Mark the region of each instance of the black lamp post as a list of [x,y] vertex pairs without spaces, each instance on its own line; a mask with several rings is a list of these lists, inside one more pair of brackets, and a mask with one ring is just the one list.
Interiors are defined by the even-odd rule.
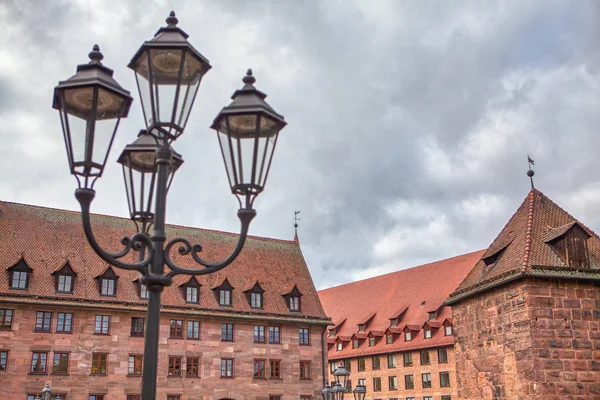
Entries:
[[[103,57],[96,45],[90,55],[90,63],[78,66],[76,75],[59,83],[55,89],[53,107],[59,109],[71,173],[76,175],[79,187],[74,194],[81,206],[83,227],[89,244],[102,259],[116,267],[141,272],[141,282],[149,289],[142,385],[142,400],[156,400],[156,393],[161,291],[172,283],[172,277],[179,274],[198,275],[208,274],[226,267],[237,257],[244,245],[250,223],[257,213],[252,207],[254,199],[264,188],[279,131],[286,125],[284,118],[273,110],[264,100],[266,95],[254,88],[255,79],[250,70],[244,78],[244,87],[233,94],[233,102],[219,113],[212,126],[217,132],[231,188],[239,202],[238,216],[241,222],[241,232],[236,246],[227,258],[217,263],[209,263],[199,256],[203,246],[178,237],[166,242],[165,223],[165,209],[167,192],[174,174],[184,161],[169,145],[183,133],[202,77],[211,68],[208,62],[187,40],[188,35],[177,27],[176,15],[172,12],[166,21],[169,26],[159,29],[154,38],[142,45],[128,66],[134,70],[141,99],[146,128],[131,145],[126,146],[118,161],[123,167],[131,219],[136,223],[137,232],[120,240],[124,249],[117,253],[106,252],[95,240],[90,219],[90,206],[95,194],[94,183],[102,174],[120,119],[126,117],[133,98],[112,77],[112,71],[100,63]],[[181,255],[189,255],[202,268],[183,268],[171,259],[171,251],[175,245]],[[138,262],[130,263],[119,260],[132,251],[138,251]]]
[[[343,400],[348,383],[349,371],[345,367],[345,363],[341,361],[339,365],[333,373],[335,380],[332,388],[327,383],[322,391],[323,400]],[[364,385],[357,385],[355,389],[352,392],[355,400],[364,400],[366,395],[366,389]]]

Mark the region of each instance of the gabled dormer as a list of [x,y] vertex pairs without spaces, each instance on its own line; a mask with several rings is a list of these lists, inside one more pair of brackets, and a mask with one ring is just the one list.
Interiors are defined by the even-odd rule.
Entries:
[[244,291],[246,294],[247,299],[249,304],[252,309],[264,309],[264,291],[257,280],[254,285],[252,285],[250,289]]
[[385,336],[386,344],[392,344],[396,341],[399,336],[403,334],[403,330],[400,327],[396,326],[394,327],[388,327],[385,332]]
[[293,288],[289,293],[283,295],[284,298],[288,307],[289,311],[294,312],[301,312],[301,299],[302,295],[295,284]]
[[339,336],[335,338],[335,347],[336,351],[342,351],[347,345],[351,340],[351,338],[346,336]]
[[146,285],[142,283],[140,278],[136,278],[133,282],[136,286],[139,299],[146,300],[148,299],[148,289]]
[[64,293],[68,294],[73,293],[74,287],[74,281],[77,275],[70,265],[68,261],[60,268],[51,274],[55,276],[55,289],[57,293]]
[[419,325],[407,324],[403,329],[404,338],[405,342],[408,342],[413,340],[420,329]]
[[396,327],[400,325],[400,323],[408,308],[409,307],[402,307],[399,309],[390,316],[388,318],[390,322],[390,327]]
[[97,281],[98,285],[98,289],[101,296],[116,297],[117,289],[117,284],[119,277],[115,273],[110,265],[104,273],[95,277]]
[[371,347],[377,345],[382,337],[384,336],[384,332],[379,331],[371,330],[367,335],[369,347]]
[[372,313],[370,313],[365,316],[358,321],[357,324],[357,332],[366,332],[368,329],[369,325],[375,316],[376,312]]
[[199,292],[201,285],[197,280],[195,276],[191,276],[189,280],[185,283],[179,286],[182,291],[183,297],[186,303],[195,304],[199,304]]
[[588,239],[592,236],[576,222],[572,222],[555,228],[548,228],[545,234],[545,238],[544,242],[551,246],[564,263],[569,266],[580,269],[589,268],[590,264],[588,246]]
[[232,293],[234,288],[229,283],[226,277],[225,280],[218,286],[213,288],[213,291],[218,302],[219,306],[226,307],[232,307]]
[[453,334],[453,330],[452,319],[450,318],[446,318],[443,323],[442,325],[443,327],[444,336],[452,336]]
[[29,267],[22,257],[17,263],[7,269],[9,276],[10,289],[17,290],[28,290],[30,280],[30,276],[33,270]]
[[431,339],[435,333],[442,325],[439,321],[428,321],[424,323],[423,328],[423,333],[424,339]]

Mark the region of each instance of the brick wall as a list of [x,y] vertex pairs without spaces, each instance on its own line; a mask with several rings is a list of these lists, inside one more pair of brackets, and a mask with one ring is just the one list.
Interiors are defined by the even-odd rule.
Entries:
[[[270,325],[264,321],[201,319],[164,314],[161,319],[158,376],[158,400],[165,400],[167,394],[182,395],[182,400],[192,400],[229,398],[242,399],[268,399],[268,395],[281,395],[283,399],[298,399],[300,395],[319,396],[322,388],[321,327],[313,326],[276,324],[281,327],[281,344],[255,344],[253,338],[253,324]],[[107,400],[125,399],[127,394],[140,394],[141,376],[128,376],[128,359],[130,354],[143,354],[144,338],[130,337],[131,317],[145,317],[145,313],[135,313],[120,311],[57,308],[49,307],[0,303],[0,307],[14,310],[12,329],[8,331],[0,331],[0,351],[9,350],[7,370],[0,372],[3,397],[16,400],[26,399],[26,394],[36,394],[49,382],[54,393],[67,393],[67,400],[88,400],[88,394],[107,394]],[[183,366],[187,357],[200,357],[200,378],[168,377],[168,356],[181,356]],[[169,318],[201,321],[201,340],[169,339]],[[255,379],[253,372],[255,359],[281,359],[281,379]],[[33,351],[48,351],[48,373],[41,375],[29,374]],[[52,375],[52,360],[54,352],[70,352],[68,375]],[[73,334],[56,333],[57,315],[58,311],[74,313]],[[108,353],[107,374],[103,376],[91,375],[92,354],[96,352]],[[50,333],[34,332],[37,311],[52,311],[52,325]],[[94,319],[96,314],[110,315],[110,335],[94,335]],[[235,322],[235,342],[221,342],[221,322]],[[221,358],[234,358],[234,379],[221,378]],[[311,361],[312,375],[310,380],[300,380],[299,360]],[[298,327],[310,328],[310,346],[299,345]],[[185,321],[183,329],[186,338]]]
[[[367,394],[366,399],[390,399],[395,398],[402,399],[413,397],[418,400],[422,400],[424,396],[432,396],[432,400],[440,400],[442,395],[450,395],[452,399],[456,399],[456,379],[454,351],[452,347],[446,347],[448,356],[448,363],[438,363],[438,353],[436,348],[428,348],[430,359],[429,365],[420,365],[420,350],[410,352],[412,356],[412,366],[405,367],[403,361],[403,353],[396,353],[396,368],[388,368],[387,359],[387,354],[380,354],[380,369],[374,371],[373,367],[372,356],[365,356],[365,371],[358,372],[358,358],[349,359],[351,372],[350,378],[353,390],[358,383],[359,379],[365,379]],[[450,387],[440,387],[440,373],[449,371]],[[422,373],[431,373],[432,388],[422,388]],[[405,375],[413,375],[414,383],[414,389],[405,389]],[[398,390],[389,390],[389,376],[397,376]],[[381,391],[375,392],[372,379],[376,377],[381,378]],[[329,372],[329,382],[336,380],[331,373],[332,363],[336,366],[340,364],[340,360],[330,361]]]
[[466,299],[453,305],[453,315],[459,399],[469,399],[528,400],[583,399],[600,398],[600,341],[599,326],[600,288],[590,283],[571,281],[525,279],[513,282]]

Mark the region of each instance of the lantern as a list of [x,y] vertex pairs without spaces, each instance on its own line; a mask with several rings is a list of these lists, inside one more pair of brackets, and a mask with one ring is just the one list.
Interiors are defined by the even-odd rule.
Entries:
[[241,197],[245,197],[245,207],[250,209],[256,196],[263,190],[267,179],[279,132],[286,124],[283,116],[274,111],[272,107],[265,101],[266,95],[254,87],[255,79],[250,68],[243,79],[244,85],[242,89],[236,91],[232,97],[233,101],[218,114],[211,127],[216,130],[225,164],[227,174],[232,191],[237,196],[241,207],[242,203]]
[[[131,219],[135,222],[140,222],[145,232],[154,218],[153,205],[157,172],[157,168],[155,164],[156,156],[156,151],[159,147],[156,138],[142,130],[134,142],[126,146],[119,158],[118,161],[123,167],[123,172],[130,214]],[[179,154],[174,151],[169,170],[166,190],[168,191],[176,170],[182,165],[183,161]]]
[[91,188],[97,178],[101,176],[119,124],[120,119],[127,116],[132,100],[129,92],[121,87],[112,77],[113,71],[100,63],[103,58],[98,45],[94,45],[93,51],[89,53],[90,63],[77,66],[77,73],[66,81],[62,81],[54,88],[53,108],[59,110],[70,169],[72,174],[76,176],[81,188],[82,184],[80,177],[84,177],[83,187]]
[[175,139],[182,134],[186,124],[202,78],[211,67],[207,59],[194,48],[187,40],[188,36],[184,31],[177,27],[178,20],[172,10],[166,21],[168,25],[159,29],[152,40],[145,42],[136,53],[128,66],[135,72],[136,79],[147,129],[150,134],[170,141]]

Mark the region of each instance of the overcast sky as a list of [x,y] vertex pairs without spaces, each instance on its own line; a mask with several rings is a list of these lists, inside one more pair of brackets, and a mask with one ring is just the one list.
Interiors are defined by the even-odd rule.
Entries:
[[185,133],[173,146],[186,160],[170,188],[167,217],[170,223],[238,232],[237,201],[230,193],[215,133],[207,127],[240,83],[247,68],[254,69],[257,88],[265,92],[274,109],[285,116],[288,126],[282,131],[265,192],[254,202],[259,214],[251,226],[251,234],[284,239],[293,239],[293,210],[300,210],[299,241],[318,289],[485,248],[492,241],[528,193],[527,152],[535,159],[535,186],[593,229],[600,230],[600,1],[481,1],[287,0],[258,1],[0,0],[0,200],[78,210],[73,194],[77,181],[69,174],[58,114],[51,106],[54,85],[74,74],[76,65],[85,62],[93,44],[99,44],[107,66],[115,70],[115,77],[135,98],[128,118],[122,122],[104,174],[98,183],[92,211],[126,217],[127,207],[120,166],[114,162],[124,146],[133,140],[144,122],[132,71],[125,67],[144,40],[151,39],[172,8],[176,11],[180,27],[190,35],[190,41],[214,67],[204,78]]

